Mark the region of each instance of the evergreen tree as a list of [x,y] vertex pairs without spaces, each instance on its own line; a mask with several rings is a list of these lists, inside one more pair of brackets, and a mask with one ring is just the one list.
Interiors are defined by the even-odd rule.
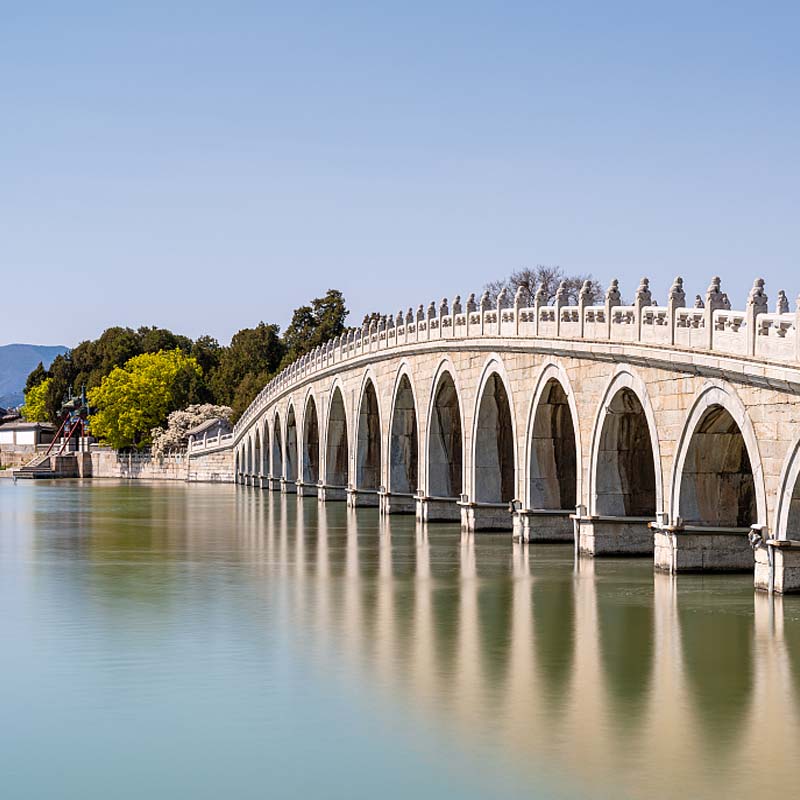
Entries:
[[311,305],[302,306],[296,309],[284,335],[285,352],[281,366],[286,366],[323,343],[340,334],[344,329],[344,323],[348,313],[343,295],[339,290],[330,289],[324,297],[312,299]]

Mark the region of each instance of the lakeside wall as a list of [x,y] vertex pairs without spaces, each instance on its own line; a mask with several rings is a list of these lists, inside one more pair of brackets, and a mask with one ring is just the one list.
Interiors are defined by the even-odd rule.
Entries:
[[119,453],[115,450],[98,448],[91,451],[90,475],[85,473],[84,477],[101,478],[116,478],[158,480],[174,480],[198,482],[234,483],[234,459],[232,450],[224,450],[192,456],[185,453],[168,455],[155,458],[147,454]]
[[[174,454],[154,458],[149,453],[121,453],[110,448],[93,447],[90,452],[50,457],[50,467],[62,477],[111,478],[227,483],[234,483],[234,452],[230,449],[211,450],[205,453],[192,455],[184,453]],[[7,467],[2,471],[10,476],[13,469],[21,468],[33,458],[36,449],[31,447],[12,452],[7,450],[2,453],[2,466]]]

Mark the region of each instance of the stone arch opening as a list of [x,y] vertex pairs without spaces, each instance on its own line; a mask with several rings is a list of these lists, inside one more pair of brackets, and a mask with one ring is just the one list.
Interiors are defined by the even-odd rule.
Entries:
[[699,526],[747,528],[758,521],[755,482],[746,443],[739,426],[728,410],[720,405],[711,405],[704,413],[692,433],[680,478],[680,515],[686,524]]
[[240,472],[240,452],[238,448],[235,452],[235,467],[234,472],[238,479]]
[[287,482],[294,483],[297,479],[297,461],[298,447],[297,426],[294,408],[290,407],[287,418],[286,439],[285,477]]
[[574,510],[577,504],[577,450],[575,426],[566,392],[558,380],[550,379],[545,386],[535,412],[531,429],[529,483],[529,502],[531,508],[549,510]]
[[253,463],[253,448],[252,439],[248,438],[247,442],[246,453],[246,460],[247,474],[252,475],[253,471],[252,467]]
[[781,532],[782,538],[795,540],[800,539],[800,476],[795,482],[789,502],[788,513],[786,521],[785,530]]
[[795,440],[791,447],[782,471],[779,488],[774,530],[774,538],[796,540],[800,539],[800,440]]
[[446,370],[440,377],[434,395],[429,429],[428,448],[428,494],[433,497],[458,498],[463,491],[462,474],[462,433],[461,410],[457,392],[452,376]]
[[475,485],[475,501],[481,503],[504,503],[514,499],[515,491],[515,469],[513,424],[509,399],[503,382],[498,373],[493,373],[485,383],[479,405],[476,425],[474,459]]
[[261,474],[261,465],[262,461],[261,454],[261,437],[260,430],[256,430],[255,437],[253,464],[253,470],[254,474],[259,475]]
[[319,447],[319,430],[316,404],[313,397],[309,397],[305,407],[303,433],[303,445],[302,449],[303,459],[302,467],[304,483],[316,485],[319,480],[319,462],[320,458]]
[[390,439],[390,492],[397,494],[415,494],[418,487],[418,429],[415,403],[410,381],[407,375],[403,375],[398,386],[392,416]]
[[655,517],[657,503],[654,450],[644,409],[637,395],[628,387],[618,390],[607,408],[602,427],[595,467],[595,512],[601,516],[632,517]]
[[283,477],[284,473],[283,464],[283,454],[280,419],[276,413],[273,426],[272,447],[272,478],[278,478]]
[[372,380],[367,380],[363,392],[359,411],[357,443],[357,489],[377,490],[381,484],[381,439],[379,409],[376,391]]
[[348,444],[347,423],[342,391],[337,387],[334,391],[331,401],[327,431],[326,464],[326,483],[330,486],[344,488],[348,483],[349,459]]

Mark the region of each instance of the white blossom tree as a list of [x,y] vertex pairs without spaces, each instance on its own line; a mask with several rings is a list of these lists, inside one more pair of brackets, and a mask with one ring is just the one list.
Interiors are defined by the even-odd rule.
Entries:
[[160,456],[166,453],[186,450],[188,443],[188,431],[204,422],[214,419],[223,419],[229,422],[232,411],[231,407],[211,404],[193,404],[184,409],[175,411],[169,414],[166,428],[158,427],[151,430],[153,456]]

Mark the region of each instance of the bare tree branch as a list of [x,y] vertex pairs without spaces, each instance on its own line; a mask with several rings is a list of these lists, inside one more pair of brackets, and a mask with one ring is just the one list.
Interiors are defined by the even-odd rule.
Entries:
[[590,299],[592,304],[601,303],[605,294],[603,288],[590,274],[567,276],[560,266],[537,265],[533,268],[525,268],[516,271],[506,278],[494,280],[486,284],[484,288],[489,294],[491,303],[495,303],[501,290],[505,288],[510,297],[514,297],[521,286],[524,291],[523,299],[527,306],[533,305],[534,299],[540,285],[544,286],[547,302],[552,304],[560,283],[564,283],[571,304],[577,304],[579,295],[584,282],[589,281],[591,290]]

